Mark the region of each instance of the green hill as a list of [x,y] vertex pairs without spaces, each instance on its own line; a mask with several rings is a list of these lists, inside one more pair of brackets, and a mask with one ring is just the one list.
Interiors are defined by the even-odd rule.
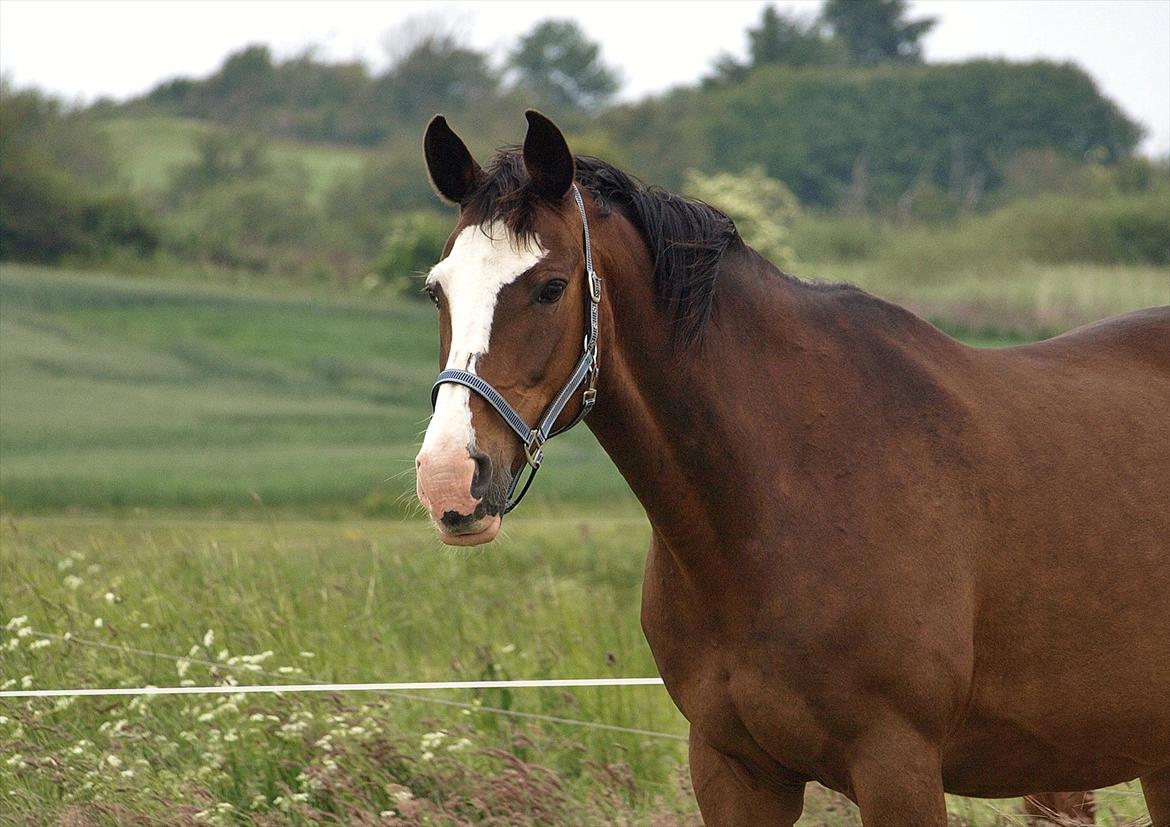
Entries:
[[[429,414],[429,388],[437,367],[435,316],[429,304],[379,295],[347,298],[290,297],[288,284],[272,285],[264,292],[5,264],[0,271],[0,506],[11,511],[155,507],[242,510],[258,506],[295,507],[299,513],[401,513],[414,510],[413,459]],[[1055,330],[1113,312],[1168,301],[1165,270],[1032,266],[1013,288],[973,273],[934,285],[858,265],[814,273],[829,278],[843,276],[919,309],[971,343],[997,345],[1011,340],[974,336],[981,319],[1009,320],[1012,311],[1029,320],[1022,333],[1047,320]],[[627,487],[584,427],[552,443],[546,467],[524,507],[528,513],[584,503],[637,511]]]
[[[413,510],[413,458],[429,412],[429,389],[437,364],[434,314],[429,305],[406,302],[391,306],[239,294],[225,290],[162,285],[96,275],[6,265],[0,268],[0,376],[0,481],[4,508],[16,511],[64,508],[177,507],[251,508],[258,503],[324,511],[340,507],[378,513]],[[533,504],[567,498],[612,500],[627,497],[624,484],[585,430],[566,436],[550,449],[550,462],[530,500]]]
[[[114,156],[119,160],[121,173],[136,193],[165,190],[174,168],[197,161],[199,137],[219,127],[211,122],[168,115],[139,115],[123,114],[102,119],[99,123],[101,131],[109,138]],[[291,139],[274,139],[267,146],[273,162],[282,165],[293,164],[303,169],[307,177],[310,196],[318,201],[341,176],[359,172],[367,161],[374,157],[374,151],[363,147],[308,142]]]

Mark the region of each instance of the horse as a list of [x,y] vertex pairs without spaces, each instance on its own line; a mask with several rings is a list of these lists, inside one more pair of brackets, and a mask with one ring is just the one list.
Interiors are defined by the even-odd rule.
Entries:
[[987,798],[1095,788],[1139,778],[1155,826],[1170,824],[1170,306],[1099,321],[1042,342],[998,350],[966,347],[908,311],[849,285],[808,283],[780,271],[743,242],[730,218],[711,206],[644,185],[602,160],[574,156],[554,122],[531,110],[524,144],[502,149],[482,168],[441,114],[426,127],[423,152],[435,192],[460,209],[457,223],[424,287],[438,307],[441,375],[432,392],[434,411],[416,461],[418,495],[446,544],[477,545],[495,538],[526,465],[535,474],[547,438],[588,414],[587,424],[643,506],[653,533],[644,572],[641,625],[669,695],[690,724],[689,763],[698,805],[706,824],[792,825],[802,813],[804,785],[813,780],[852,799],[865,825],[947,825],[944,792]]

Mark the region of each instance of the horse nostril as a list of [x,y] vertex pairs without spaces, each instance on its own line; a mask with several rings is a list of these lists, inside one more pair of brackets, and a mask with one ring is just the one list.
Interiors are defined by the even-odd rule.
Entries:
[[485,454],[478,452],[473,452],[471,457],[475,464],[475,470],[471,484],[470,491],[472,497],[477,500],[482,500],[486,495],[491,482],[492,466],[490,458]]

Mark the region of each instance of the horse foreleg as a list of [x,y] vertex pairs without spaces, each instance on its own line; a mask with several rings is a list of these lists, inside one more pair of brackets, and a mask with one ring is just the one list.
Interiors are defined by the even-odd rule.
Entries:
[[734,827],[760,825],[776,825],[780,827],[792,827],[800,816],[803,808],[804,782],[797,782],[790,786],[774,785],[765,786],[752,776],[741,763],[709,746],[692,728],[689,741],[690,772],[695,793],[704,822],[709,827]]
[[939,750],[912,731],[895,730],[871,735],[854,751],[849,772],[853,795],[860,811],[864,827],[947,827],[947,817]]
[[1158,771],[1142,776],[1140,780],[1143,794],[1151,819],[1152,827],[1170,827],[1170,767],[1166,767]]

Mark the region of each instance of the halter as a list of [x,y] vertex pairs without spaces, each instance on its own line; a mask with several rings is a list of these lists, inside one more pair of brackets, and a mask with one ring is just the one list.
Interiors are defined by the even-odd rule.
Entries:
[[[551,402],[535,428],[530,428],[519,414],[492,385],[473,372],[459,369],[446,369],[439,374],[431,392],[432,410],[436,405],[438,390],[444,384],[462,385],[479,394],[502,418],[521,440],[530,473],[519,494],[512,498],[522,476],[518,473],[512,481],[503,513],[507,514],[519,504],[531,485],[543,459],[543,446],[547,440],[576,426],[589,412],[596,402],[598,317],[598,309],[601,296],[601,281],[593,267],[590,230],[583,200],[577,185],[572,184],[572,193],[582,220],[586,274],[590,301],[588,318],[589,328],[584,341],[584,352],[563,387]],[[583,394],[581,409],[569,424],[554,432],[553,425],[570,400],[574,392],[587,379],[587,386]]]

